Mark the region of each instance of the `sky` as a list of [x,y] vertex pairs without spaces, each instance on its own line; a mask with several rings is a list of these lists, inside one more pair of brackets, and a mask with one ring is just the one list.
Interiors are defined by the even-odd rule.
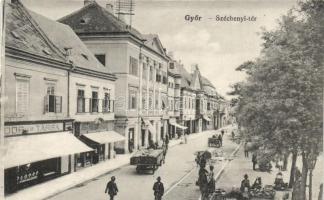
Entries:
[[[135,14],[132,19],[132,26],[142,33],[146,34],[151,33],[158,34],[163,45],[168,51],[173,52],[175,59],[181,61],[190,73],[192,64],[198,64],[201,74],[210,80],[216,88],[217,92],[229,99],[232,98],[226,94],[231,90],[230,86],[235,83],[245,79],[245,75],[241,72],[234,71],[238,66],[244,62],[249,60],[253,60],[259,55],[262,43],[261,34],[261,27],[271,30],[277,27],[277,22],[282,15],[286,14],[289,9],[296,5],[296,0],[216,0],[212,1],[200,0],[135,0]],[[83,0],[21,0],[27,8],[54,20],[58,19],[76,10],[80,9],[83,5]],[[256,17],[256,20],[243,22],[233,21],[217,21],[215,16],[248,17]],[[194,16],[198,15],[202,18],[198,21],[189,21],[185,20],[186,15]],[[107,0],[98,0],[96,1],[103,6],[110,2]]]

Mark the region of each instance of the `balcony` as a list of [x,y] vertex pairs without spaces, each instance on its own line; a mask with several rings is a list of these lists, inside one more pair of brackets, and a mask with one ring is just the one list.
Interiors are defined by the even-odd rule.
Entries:
[[[77,112],[78,114],[85,113],[113,113],[114,111],[114,100],[104,99],[100,99],[88,98],[78,97],[77,100]],[[89,106],[86,106],[87,105]]]

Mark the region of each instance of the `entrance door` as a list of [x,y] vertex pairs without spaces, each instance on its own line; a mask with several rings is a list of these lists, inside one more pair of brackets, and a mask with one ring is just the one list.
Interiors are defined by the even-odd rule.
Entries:
[[128,149],[130,153],[132,153],[134,148],[134,130],[135,132],[134,128],[130,128],[129,130],[128,139]]
[[149,142],[152,141],[152,134],[149,130],[148,134],[149,132],[148,136],[148,140]]
[[163,139],[164,139],[164,127],[163,126],[161,127],[160,138]]
[[145,130],[141,130],[141,146],[145,146]]

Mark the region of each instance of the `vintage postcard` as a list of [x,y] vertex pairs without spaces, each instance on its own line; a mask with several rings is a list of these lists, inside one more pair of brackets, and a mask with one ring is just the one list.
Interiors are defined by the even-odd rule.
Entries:
[[1,0],[1,20],[0,145],[0,199],[13,200],[153,200],[291,200],[323,200],[323,104],[324,50],[324,0]]

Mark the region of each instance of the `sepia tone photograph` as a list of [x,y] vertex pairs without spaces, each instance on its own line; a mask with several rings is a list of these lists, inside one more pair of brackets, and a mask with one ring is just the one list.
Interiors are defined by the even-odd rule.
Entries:
[[0,79],[0,199],[9,200],[323,200],[324,165],[323,150],[324,12],[324,0],[1,0]]

